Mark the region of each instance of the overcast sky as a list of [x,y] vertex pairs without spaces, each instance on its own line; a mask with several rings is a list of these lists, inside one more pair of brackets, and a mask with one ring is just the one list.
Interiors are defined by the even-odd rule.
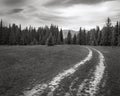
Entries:
[[0,0],[0,17],[7,25],[7,23],[11,23],[22,24],[22,26],[27,26],[31,25],[36,27],[41,26],[53,24],[57,25],[63,28],[64,29],[68,29],[79,30],[79,27],[83,27],[88,29],[91,28],[95,27],[96,25],[103,26],[105,23],[106,18],[109,17],[112,19],[113,23],[120,19],[120,0]]

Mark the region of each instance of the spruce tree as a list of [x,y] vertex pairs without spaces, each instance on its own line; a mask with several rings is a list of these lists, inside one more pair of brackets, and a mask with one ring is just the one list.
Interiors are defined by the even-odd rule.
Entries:
[[77,38],[76,34],[74,34],[72,42],[73,44],[77,44]]
[[109,17],[106,22],[106,25],[103,29],[103,43],[102,41],[103,45],[108,46],[112,45],[111,44],[112,32],[112,28],[111,19]]
[[47,40],[46,44],[49,46],[54,46],[55,42],[54,44],[54,36],[52,34],[51,32]]
[[67,37],[67,44],[72,44],[72,36],[70,31],[69,30]]
[[14,23],[10,29],[9,42],[10,45],[15,45],[16,44],[15,31],[15,25]]
[[82,33],[82,45],[86,45],[86,30],[84,29]]
[[118,33],[118,46],[120,46],[120,23],[119,21]]
[[61,28],[60,33],[60,41],[62,45],[64,43],[63,32]]
[[0,44],[2,44],[2,39],[3,27],[3,23],[1,19],[0,24]]
[[118,41],[119,31],[119,23],[117,22],[114,28],[112,35],[112,45],[117,46],[118,45]]
[[77,37],[77,41],[80,46],[82,43],[82,29],[81,26]]

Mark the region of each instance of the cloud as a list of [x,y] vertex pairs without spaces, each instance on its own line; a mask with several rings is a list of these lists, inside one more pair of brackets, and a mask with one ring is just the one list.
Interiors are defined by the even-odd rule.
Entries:
[[[15,0],[16,1],[12,0],[13,4],[14,3],[13,7],[10,3],[6,2],[8,3],[5,2],[7,0],[0,0],[0,19],[3,18],[3,20],[6,20],[6,22],[20,24],[25,27],[31,25],[37,27],[46,25],[55,24],[65,29],[73,29],[78,30],[80,26],[81,27],[92,28],[96,26],[96,25],[100,25],[100,26],[104,25],[105,20],[108,16],[109,17],[115,22],[117,20],[119,20],[120,12],[120,6],[119,8],[120,1],[118,0],[19,0],[21,1]],[[1,1],[5,1],[3,2],[5,3],[1,3]],[[107,2],[102,2],[105,1]],[[16,5],[18,4],[19,6]]]
[[8,6],[11,6],[23,4],[27,1],[25,0],[4,0],[3,3]]
[[101,3],[102,2],[111,1],[113,0],[52,0],[48,2],[44,5],[46,6],[53,7],[57,6],[55,7],[60,6],[65,6],[63,7],[67,6],[70,6],[78,4],[82,4],[91,5]]
[[41,23],[41,21],[45,23],[46,21],[46,25],[48,22],[49,24],[52,23],[53,24],[54,23],[59,24],[64,22],[62,21],[66,21],[70,19],[71,18],[63,17],[58,15],[46,13],[39,14],[37,13],[32,15],[32,16],[38,20],[38,23],[40,21]]
[[11,14],[19,13],[25,9],[14,9],[9,12]]
[[6,16],[18,13],[22,12],[24,9],[12,9],[2,12],[0,12],[0,16]]

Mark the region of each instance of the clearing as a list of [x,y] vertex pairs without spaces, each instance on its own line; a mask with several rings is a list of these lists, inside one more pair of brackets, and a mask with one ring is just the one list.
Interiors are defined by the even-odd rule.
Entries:
[[0,96],[54,96],[105,96],[120,96],[120,48],[118,47],[100,47],[90,46],[68,45],[60,45],[58,46],[49,47],[45,46],[0,46]]

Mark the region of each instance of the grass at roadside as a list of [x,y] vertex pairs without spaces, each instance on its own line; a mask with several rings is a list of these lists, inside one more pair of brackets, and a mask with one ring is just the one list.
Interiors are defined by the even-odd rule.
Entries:
[[27,87],[35,84],[38,83],[46,81],[51,80],[51,78],[60,72],[64,69],[67,69],[74,64],[75,64],[85,57],[88,53],[87,49],[84,48],[79,46],[69,46],[65,45],[63,46],[56,46],[52,47],[42,46],[0,46],[0,96],[18,96],[18,94],[21,94],[22,90]]
[[106,60],[106,64],[107,65],[106,67],[107,75],[106,79],[107,78],[106,86],[105,87],[104,96],[120,96],[120,48],[118,47],[94,47],[101,51],[104,55]]

